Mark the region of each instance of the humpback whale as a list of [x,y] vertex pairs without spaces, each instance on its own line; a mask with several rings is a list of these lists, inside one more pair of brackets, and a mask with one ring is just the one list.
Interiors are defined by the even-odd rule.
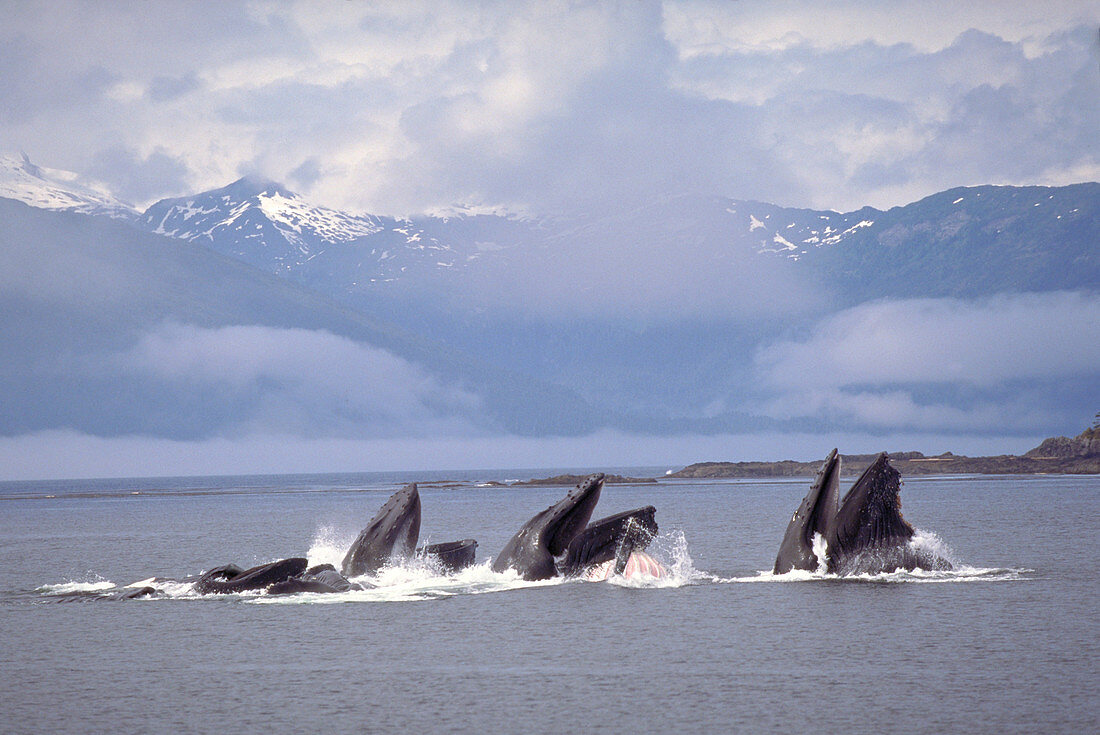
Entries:
[[[824,566],[828,572],[840,574],[876,573],[898,569],[951,569],[950,563],[928,551],[917,549],[910,544],[915,529],[902,517],[900,510],[900,473],[890,465],[887,453],[881,453],[862,474],[839,503],[837,499],[841,460],[835,448],[827,457],[802,503],[789,523],[774,566],[774,573],[785,573],[795,569],[814,571]],[[823,559],[819,558],[818,535],[824,542]]]
[[839,505],[837,500],[841,461],[835,447],[828,455],[803,501],[790,520],[777,557],[774,569],[775,573],[786,573],[793,569],[814,570],[818,569],[818,560],[814,550],[815,533],[825,537]]
[[263,564],[244,570],[232,564],[221,566],[204,573],[193,585],[195,591],[201,594],[228,594],[261,589],[304,573],[308,566],[308,560],[303,557],[295,557]]
[[416,554],[434,561],[443,571],[452,572],[458,571],[472,565],[475,560],[477,545],[477,541],[469,538],[458,541],[439,543],[417,548]]
[[305,592],[324,593],[343,592],[363,589],[362,585],[351,582],[337,571],[332,564],[323,564],[310,568],[301,574],[273,584],[267,590],[268,594],[275,595]]
[[565,553],[569,545],[586,526],[599,499],[605,475],[601,473],[592,475],[568,493],[564,498],[533,517],[512,537],[491,565],[494,572],[502,572],[508,569],[515,569],[525,580],[539,580],[551,578],[558,574],[554,558]]
[[581,574],[589,568],[614,560],[613,570],[615,574],[623,574],[632,553],[643,551],[658,532],[654,506],[647,507],[620,513],[592,522],[569,543],[564,558],[558,566],[558,572],[569,577]]
[[[342,573],[329,563],[307,568],[308,560],[303,557],[286,558],[244,569],[234,564],[226,564],[179,581],[191,583],[193,591],[200,594],[229,594],[260,590],[275,595],[305,592],[328,593],[363,589],[363,585],[350,581],[348,577],[373,573],[389,562],[410,557],[419,537],[421,506],[416,484],[410,484],[393,494],[360,533],[342,561]],[[474,564],[477,542],[472,538],[415,548],[416,555],[431,560],[443,571],[453,572]],[[144,585],[140,587],[117,588],[110,591],[81,591],[58,596],[67,599],[130,599],[161,594],[153,587]]]
[[341,571],[345,577],[353,577],[376,572],[391,561],[405,559],[415,555],[434,559],[443,570],[453,572],[473,564],[475,560],[477,542],[472,539],[434,544],[417,548],[421,519],[421,504],[417,486],[413,482],[392,495],[361,532],[349,549],[343,561]]
[[417,485],[413,482],[392,495],[361,532],[351,546],[343,560],[341,572],[346,578],[375,572],[392,560],[406,558],[414,551],[419,535],[421,516],[421,505]]

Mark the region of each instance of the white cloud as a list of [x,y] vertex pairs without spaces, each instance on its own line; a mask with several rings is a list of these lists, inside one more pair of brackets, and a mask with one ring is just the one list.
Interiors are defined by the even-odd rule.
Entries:
[[325,332],[252,326],[208,328],[169,324],[145,335],[132,349],[112,357],[108,364],[133,375],[165,381],[169,386],[218,395],[242,405],[242,416],[221,431],[272,432],[286,431],[318,436],[408,436],[447,435],[472,431],[471,417],[477,416],[481,404],[474,395],[440,382],[422,369],[386,351]]
[[836,3],[458,3],[222,3],[214,10],[189,3],[162,3],[152,15],[141,3],[50,5],[20,4],[0,32],[0,91],[8,102],[0,112],[0,145],[27,152],[44,165],[85,172],[109,150],[125,150],[109,173],[120,190],[134,177],[134,167],[158,152],[186,167],[186,180],[166,172],[160,191],[143,191],[147,199],[222,186],[246,169],[285,181],[308,160],[318,164],[307,193],[320,204],[381,213],[410,213],[464,204],[542,213],[636,205],[668,195],[697,192],[841,209],[892,205],[956,185],[1074,180],[1100,169],[1093,138],[1100,121],[1093,3],[984,3],[962,8],[937,0],[891,4],[847,1]]
[[880,45],[909,44],[925,52],[938,51],[950,45],[958,35],[972,28],[984,29],[1013,42],[1027,41],[1039,47],[1041,38],[1064,27],[1065,22],[1089,23],[1098,16],[1095,4],[1086,0],[1060,0],[1056,3],[1042,4],[1014,1],[960,5],[950,0],[895,0],[886,4],[856,0],[775,0],[766,3],[726,2],[719,0],[690,0],[664,3],[665,31],[683,57],[743,51],[782,51],[794,45],[809,45],[824,49],[852,46],[867,42]]
[[830,316],[816,326],[807,339],[776,343],[761,350],[755,358],[760,375],[773,386],[794,385],[818,387],[838,387],[862,384],[883,385],[906,383],[968,383],[988,385],[1029,378],[1061,378],[1096,374],[1100,369],[1100,297],[1094,293],[1060,292],[1016,295],[1006,294],[975,301],[952,299],[916,299],[867,303]]

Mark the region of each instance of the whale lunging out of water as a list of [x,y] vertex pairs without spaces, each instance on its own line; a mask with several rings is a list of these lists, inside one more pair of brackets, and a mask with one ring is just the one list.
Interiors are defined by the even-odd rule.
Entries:
[[616,574],[624,574],[631,555],[644,550],[658,533],[654,506],[648,506],[635,510],[627,511],[592,522],[571,541],[562,560],[558,565],[558,571],[567,576],[582,574],[589,568],[611,562],[609,569]]
[[837,501],[841,459],[834,448],[824,462],[809,491],[789,523],[773,571],[779,575],[795,569],[813,571],[823,568],[831,573],[844,574],[875,573],[900,569],[912,570],[918,568],[942,570],[951,568],[950,562],[930,552],[912,547],[914,529],[900,514],[900,473],[890,465],[887,453],[881,453],[863,473],[842,500]]
[[349,549],[343,560],[341,571],[346,578],[375,572],[393,560],[407,558],[412,555],[419,537],[421,517],[421,504],[417,486],[414,482],[406,486],[391,496],[360,533]]
[[539,580],[552,578],[557,575],[555,558],[565,553],[569,544],[586,526],[599,499],[606,475],[599,473],[591,476],[567,494],[567,496],[530,519],[509,541],[493,562],[492,569],[497,573],[514,568],[525,580]]
[[231,563],[205,572],[194,583],[194,590],[200,594],[225,593],[266,590],[268,594],[329,593],[364,589],[361,584],[352,582],[347,578],[376,572],[386,564],[410,558],[414,552],[435,562],[446,571],[456,571],[473,563],[477,545],[473,539],[431,545],[415,550],[420,531],[421,505],[416,484],[410,484],[393,494],[360,533],[343,560],[341,573],[328,563],[309,568],[307,558],[295,557],[267,563],[245,570]]
[[421,504],[417,486],[413,482],[392,495],[361,532],[349,549],[343,561],[341,571],[347,578],[376,572],[387,564],[411,558],[414,554],[432,560],[445,571],[456,571],[474,564],[478,542],[472,539],[434,544],[417,548],[421,521]]
[[[640,553],[658,532],[652,506],[617,514],[587,525],[600,496],[605,476],[595,473],[571,491],[564,498],[532,518],[513,536],[493,562],[492,569],[497,572],[514,569],[527,580],[548,579],[558,575],[576,576],[602,564],[611,563],[607,574],[624,574],[635,553]],[[637,562],[631,569],[642,569]],[[563,557],[560,564],[555,561],[556,557]]]

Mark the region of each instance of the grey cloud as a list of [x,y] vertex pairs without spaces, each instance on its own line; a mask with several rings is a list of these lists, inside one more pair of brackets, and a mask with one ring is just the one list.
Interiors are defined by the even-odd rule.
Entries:
[[100,64],[95,64],[75,69],[59,71],[56,60],[49,58],[51,51],[24,33],[16,33],[0,43],[0,125],[24,125],[43,115],[63,114],[72,108],[83,109],[96,103],[110,84],[117,79],[117,75]]
[[[165,3],[151,19],[139,3],[75,7],[54,27],[23,8],[0,34],[0,89],[5,95],[0,139],[52,166],[86,171],[105,139],[125,148],[148,150],[150,142],[186,164],[192,188],[213,188],[244,162],[278,178],[289,176],[307,159],[318,162],[311,189],[331,199],[318,203],[404,215],[454,204],[501,205],[538,213],[629,207],[676,194],[699,192],[839,209],[900,204],[954,185],[1042,182],[1100,169],[1094,142],[1100,119],[1095,27],[1068,28],[1082,11],[1067,7],[1037,28],[1065,25],[1065,32],[1018,42],[979,28],[932,52],[915,42],[884,44],[845,36],[830,44],[805,41],[769,51],[751,44],[680,58],[658,5],[498,6],[316,6],[221,4],[215,11]],[[180,171],[147,166],[143,175],[165,177],[159,187],[145,181],[139,189],[169,191]],[[782,27],[782,12],[756,9],[770,27]],[[675,10],[707,16],[707,6],[688,3]],[[179,135],[181,119],[196,135]]]
[[290,179],[292,184],[300,190],[307,191],[322,177],[322,170],[319,162],[317,158],[309,158],[296,168],[290,172]]
[[146,94],[153,102],[162,102],[174,100],[198,88],[200,83],[198,77],[193,70],[179,77],[168,76],[156,76],[150,82]]
[[667,73],[675,61],[673,51],[653,27],[644,27],[599,68],[587,72],[556,106],[499,131],[492,126],[471,133],[467,120],[492,113],[477,91],[432,99],[403,111],[402,131],[417,146],[411,155],[390,163],[386,171],[411,202],[439,206],[473,197],[476,203],[504,203],[537,212],[623,210],[684,193],[722,193],[761,198],[791,196],[798,185],[787,164],[762,140],[752,112],[743,106],[694,98],[667,86]]
[[1044,183],[1052,171],[1067,170],[1084,162],[1099,166],[1092,140],[1100,119],[1100,100],[1094,27],[1080,27],[1048,37],[1042,53],[1029,57],[1023,43],[1011,43],[992,34],[973,30],[962,34],[948,47],[928,53],[905,43],[885,47],[868,41],[852,46],[818,46],[803,42],[778,51],[743,51],[690,58],[674,72],[681,88],[706,96],[760,104],[761,116],[753,123],[766,130],[817,206],[850,210],[864,205],[891,206],[956,185],[986,183]]
[[159,148],[144,158],[138,152],[121,145],[117,145],[100,151],[96,154],[88,171],[90,175],[112,185],[114,191],[123,199],[140,202],[186,192],[186,183],[189,171],[184,162]]

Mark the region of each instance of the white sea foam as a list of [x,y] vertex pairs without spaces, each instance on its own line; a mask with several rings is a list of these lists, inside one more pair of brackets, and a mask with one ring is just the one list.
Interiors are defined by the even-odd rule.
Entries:
[[441,574],[425,559],[411,559],[404,563],[384,567],[374,575],[365,575],[351,580],[363,585],[364,589],[338,593],[308,593],[280,596],[258,596],[248,601],[263,604],[334,604],[346,602],[399,602],[438,599],[465,594],[480,594],[562,584],[567,580],[560,578],[537,581],[525,581],[513,569],[499,573],[492,571],[488,561],[467,568],[453,574]]
[[57,584],[51,584],[43,585],[35,590],[38,592],[49,595],[61,595],[85,592],[98,592],[107,590],[116,589],[116,585],[110,581],[101,579],[93,582],[82,582],[70,581]]
[[908,545],[915,551],[921,552],[949,562],[952,567],[959,567],[960,563],[952,549],[935,533],[917,528]]
[[[150,599],[177,599],[239,600],[257,604],[334,604],[348,602],[402,602],[441,599],[459,595],[481,594],[585,582],[578,578],[555,578],[537,581],[525,580],[513,570],[494,572],[488,560],[453,573],[440,569],[438,559],[418,557],[381,568],[376,574],[353,578],[364,589],[338,593],[304,593],[272,596],[261,590],[225,595],[201,595],[195,592],[192,582],[149,578],[121,586],[102,578],[86,581],[71,581],[40,586],[36,591],[44,595],[88,594],[152,586],[161,594]],[[615,586],[629,588],[674,588],[697,584],[820,582],[925,583],[993,582],[1027,579],[1031,569],[992,567],[975,567],[961,563],[953,552],[936,534],[918,529],[910,543],[914,549],[950,562],[950,570],[897,570],[889,572],[843,575],[827,572],[825,562],[827,547],[824,538],[815,533],[813,550],[820,563],[814,571],[794,570],[784,574],[774,574],[771,570],[727,578],[696,569],[684,533],[676,528],[655,538],[645,551],[663,566],[666,572],[662,577],[641,573],[630,576],[612,575],[607,581]],[[307,554],[311,565],[329,563],[339,567],[350,540],[334,529],[323,526],[315,534]]]
[[762,582],[781,583],[804,582],[835,582],[916,583],[945,583],[1013,581],[1027,579],[1027,575],[1034,570],[1023,568],[981,568],[969,566],[960,566],[950,570],[932,570],[916,569],[911,571],[900,569],[890,572],[842,575],[803,570],[795,570],[782,574],[776,574],[771,571],[762,571],[746,576],[714,579],[720,583],[755,583]]
[[[268,596],[261,594],[250,596],[247,602],[259,604],[337,604],[347,602],[400,602],[438,599],[461,595],[503,592],[528,588],[577,583],[580,579],[559,577],[536,581],[524,580],[514,569],[494,573],[488,560],[454,573],[446,573],[437,568],[438,561],[417,557],[397,564],[385,566],[376,573],[352,578],[365,589],[336,593],[303,593],[291,595]],[[616,577],[609,581],[616,586],[638,588],[672,588],[713,580],[712,576],[695,570],[683,532],[679,530],[657,537],[646,551],[660,562],[668,572],[666,576],[636,575],[630,579]],[[311,563],[321,563],[343,554],[343,546],[337,547],[331,535],[321,531],[308,552]]]
[[156,577],[151,577],[146,579],[134,582],[124,586],[125,589],[136,589],[148,586],[153,586],[157,579]]
[[1027,579],[1026,575],[1034,570],[1024,568],[976,567],[962,563],[952,549],[933,532],[916,529],[909,543],[911,549],[927,557],[948,562],[952,568],[935,570],[918,568],[913,570],[897,569],[886,572],[844,574],[828,573],[826,564],[827,542],[819,533],[814,536],[813,551],[819,562],[816,570],[792,570],[783,574],[776,574],[771,571],[760,571],[753,575],[720,579],[715,580],[725,583],[768,582],[800,582],[833,581],[892,583],[943,583],[1005,581]]

